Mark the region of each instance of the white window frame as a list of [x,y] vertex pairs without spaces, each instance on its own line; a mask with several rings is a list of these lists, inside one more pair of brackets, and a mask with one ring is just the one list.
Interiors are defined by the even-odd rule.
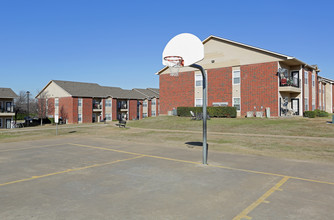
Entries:
[[239,109],[240,107],[239,111],[237,108],[237,112],[240,112],[241,110],[241,98],[239,97],[233,97],[232,100],[232,106],[235,107],[235,99],[239,99]]
[[316,86],[315,85],[315,76],[316,75],[312,74],[312,87]]
[[105,107],[112,107],[112,100],[108,100],[107,98],[106,102]]
[[309,111],[309,105],[308,98],[304,98],[304,109],[305,107],[304,111]]
[[143,102],[143,107],[147,107],[148,105],[148,101],[146,100],[144,101]]
[[[241,79],[240,70],[233,70],[232,73],[232,84],[235,85],[240,85]],[[239,79],[239,82],[235,83],[235,79]]]
[[59,107],[59,99],[57,98],[55,98],[55,107]]
[[150,104],[155,105],[156,105],[156,100],[154,99],[152,99],[152,103]]
[[[203,99],[201,98],[196,98],[195,101],[195,107],[202,107],[203,105]],[[197,101],[200,101],[201,104],[197,104]]]
[[144,118],[148,117],[148,113],[142,113],[142,117]]
[[306,70],[304,73],[304,77],[305,81],[304,79],[304,84],[307,85],[308,83],[308,73]]
[[315,98],[312,98],[312,111],[316,110],[315,109]]
[[78,107],[82,107],[83,99],[82,98],[78,98]]
[[152,111],[152,116],[156,116],[156,111]]
[[111,121],[109,120],[113,120],[112,119],[110,112],[109,114],[104,115],[106,116],[106,120]]
[[[201,73],[196,73],[195,76],[195,87],[202,87],[203,85],[203,77]],[[199,83],[198,84],[200,85],[197,85],[197,83],[198,81]]]
[[[82,114],[78,114],[78,123],[82,123]],[[79,118],[79,116],[80,116],[80,117]]]

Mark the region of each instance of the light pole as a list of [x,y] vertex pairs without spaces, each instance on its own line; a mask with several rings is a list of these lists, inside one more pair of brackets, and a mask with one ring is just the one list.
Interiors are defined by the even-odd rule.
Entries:
[[[26,92],[27,96],[27,109],[28,121],[29,121],[29,96],[30,92],[28,91]],[[29,122],[28,122],[28,123],[29,123]]]

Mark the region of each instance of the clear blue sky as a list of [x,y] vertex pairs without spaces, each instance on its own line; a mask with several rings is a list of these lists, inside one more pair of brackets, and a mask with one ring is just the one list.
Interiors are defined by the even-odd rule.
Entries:
[[334,79],[334,24],[333,1],[296,1],[292,0],[268,1],[226,1],[222,0],[212,1],[152,1],[72,0],[0,0],[0,72],[1,76],[0,87],[10,87],[16,92],[29,90],[35,95],[37,90],[40,90],[52,79],[88,82],[93,82],[108,86],[117,86],[125,89],[155,87],[159,87],[159,77],[154,74],[163,67],[161,63],[161,55],[165,45],[175,35],[186,32],[195,34],[202,40],[213,35],[288,55],[293,56],[309,64],[318,64],[322,76]]

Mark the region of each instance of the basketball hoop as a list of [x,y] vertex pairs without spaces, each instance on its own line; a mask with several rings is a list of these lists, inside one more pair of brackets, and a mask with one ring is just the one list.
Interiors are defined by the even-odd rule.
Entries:
[[168,66],[170,70],[170,76],[178,76],[179,70],[180,68],[184,66],[184,60],[179,56],[168,56],[164,57],[164,59],[166,62],[166,66]]

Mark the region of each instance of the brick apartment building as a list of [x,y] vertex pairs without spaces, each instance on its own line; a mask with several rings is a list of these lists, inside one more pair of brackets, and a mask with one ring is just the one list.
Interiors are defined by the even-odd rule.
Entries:
[[0,88],[0,129],[5,128],[9,129],[12,126],[13,118],[15,115],[14,109],[13,108],[14,102],[14,98],[15,98],[19,97],[17,95],[12,89],[8,88]]
[[[264,112],[266,108],[270,108],[270,116],[283,116],[287,114],[301,116],[305,110],[323,109],[329,112],[333,112],[334,104],[333,98],[334,96],[334,81],[317,76],[320,71],[316,65],[310,65],[296,58],[225,39],[215,36],[211,36],[203,41],[205,53],[205,58],[198,63],[207,71],[207,102],[208,106],[234,106],[237,108],[238,116],[246,116],[247,112],[254,111]],[[161,114],[166,114],[175,108],[182,106],[202,106],[202,77],[201,72],[189,67],[185,67],[181,69],[178,77],[173,77],[169,75],[169,70],[166,66],[158,72],[160,83],[160,104]]]
[[145,118],[159,115],[159,89],[148,88],[146,89],[141,89],[125,90],[118,87],[111,87],[101,86],[95,83],[89,83],[65,81],[51,80],[36,97],[39,101],[40,112],[45,112],[46,117],[53,118],[58,117],[65,121],[68,123],[86,123],[99,122],[106,119],[106,121],[119,120],[132,120]]

